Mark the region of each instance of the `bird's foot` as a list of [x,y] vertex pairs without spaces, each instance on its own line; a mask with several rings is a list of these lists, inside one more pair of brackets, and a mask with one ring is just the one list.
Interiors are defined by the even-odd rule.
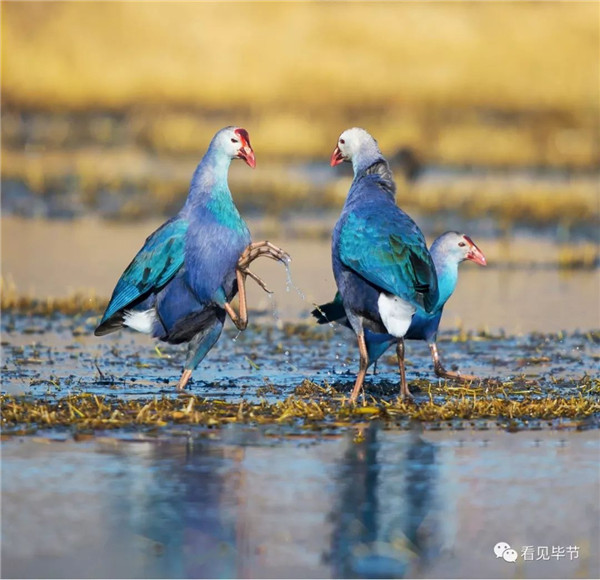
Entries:
[[[359,394],[357,393],[356,395],[354,392],[350,395],[349,400],[350,404],[356,404]],[[364,402],[364,394],[363,392],[363,404]]]
[[248,276],[254,280],[266,293],[270,294],[274,293],[266,286],[266,283],[258,276],[246,268],[247,269],[240,269],[241,272],[246,276]]
[[274,260],[287,264],[291,259],[288,253],[268,241],[262,241],[250,244],[244,251],[238,261],[237,268],[244,276],[248,276],[254,280],[264,291],[270,294],[272,293],[261,278],[249,270],[249,267],[252,262],[262,256],[268,257]]
[[248,267],[253,261],[262,256],[268,257],[276,261],[280,261],[286,264],[292,260],[288,253],[266,240],[264,241],[251,243],[244,251],[240,257],[237,267],[242,271],[247,270]]
[[415,398],[412,394],[407,388],[405,391],[401,391],[400,395],[400,399],[404,404],[417,406],[418,404]]
[[478,377],[473,375],[463,374],[459,372],[448,371],[440,365],[439,365],[434,368],[436,376],[457,382],[465,384],[475,382],[481,382],[482,379]]

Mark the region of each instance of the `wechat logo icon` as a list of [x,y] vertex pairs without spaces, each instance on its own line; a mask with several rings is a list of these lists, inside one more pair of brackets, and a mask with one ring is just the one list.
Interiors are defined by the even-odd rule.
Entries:
[[514,563],[517,559],[518,555],[516,550],[512,549],[508,543],[504,542],[498,542],[493,548],[496,558],[503,558],[507,562]]

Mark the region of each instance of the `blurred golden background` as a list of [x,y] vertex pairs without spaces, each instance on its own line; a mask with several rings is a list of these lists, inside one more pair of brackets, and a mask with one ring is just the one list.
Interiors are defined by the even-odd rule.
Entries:
[[[13,115],[22,112],[84,113],[106,111],[130,119],[133,139],[157,151],[198,154],[222,122],[248,124],[262,157],[325,157],[338,134],[350,124],[359,123],[375,134],[384,150],[404,144],[414,147],[429,161],[470,164],[546,165],[588,167],[598,163],[599,8],[596,2],[483,2],[449,3],[297,2],[289,3],[219,2],[2,2],[2,99],[7,114],[5,138],[14,138]],[[119,141],[112,123],[98,123],[92,127],[90,137],[101,143]],[[59,146],[69,139],[70,125],[66,123],[54,126],[49,144]]]
[[[148,176],[140,151],[150,151],[155,155],[199,158],[216,130],[226,124],[242,124],[250,131],[260,164],[266,160],[324,160],[341,130],[354,125],[366,127],[389,155],[408,146],[426,163],[504,167],[557,167],[571,170],[597,168],[600,157],[598,113],[599,99],[599,4],[594,2],[291,2],[2,2],[2,110],[3,178],[22,179],[37,193],[67,173],[75,174],[84,190],[100,188],[103,177],[110,184]],[[169,189],[158,174],[153,180],[159,189]],[[94,147],[108,153],[104,164]],[[58,153],[69,150],[68,160]]]
[[[52,218],[161,219],[176,212],[186,195],[191,175],[215,131],[233,123],[248,128],[258,161],[256,171],[234,162],[229,178],[235,202],[266,236],[285,232],[327,239],[350,184],[350,172],[328,167],[328,158],[340,132],[351,126],[363,126],[377,138],[399,181],[398,203],[415,217],[429,237],[448,229],[466,228],[473,235],[496,237],[523,225],[563,243],[555,261],[563,266],[597,267],[600,212],[598,185],[600,161],[600,3],[589,2],[2,2],[2,210],[4,222],[12,216]],[[577,238],[582,243],[575,252],[563,245]],[[297,224],[306,214],[325,219]],[[26,231],[18,222],[9,231]],[[24,262],[19,254],[11,264]]]

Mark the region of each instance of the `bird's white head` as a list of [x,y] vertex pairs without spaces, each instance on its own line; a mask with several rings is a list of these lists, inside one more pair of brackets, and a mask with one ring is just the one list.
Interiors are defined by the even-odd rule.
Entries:
[[248,132],[243,128],[231,126],[223,129],[217,133],[213,141],[213,145],[217,147],[232,159],[239,158],[243,159],[252,169],[256,164],[254,152],[251,146]]
[[336,147],[331,156],[330,163],[332,167],[346,161],[355,164],[358,158],[365,157],[371,157],[382,156],[378,147],[377,142],[367,131],[361,128],[354,127],[346,130],[339,137]]
[[449,260],[454,260],[457,264],[465,260],[469,260],[483,266],[487,265],[486,258],[482,252],[468,235],[451,231],[445,233],[434,242],[434,245],[437,246],[437,251],[432,245],[432,252],[440,252],[447,256]]

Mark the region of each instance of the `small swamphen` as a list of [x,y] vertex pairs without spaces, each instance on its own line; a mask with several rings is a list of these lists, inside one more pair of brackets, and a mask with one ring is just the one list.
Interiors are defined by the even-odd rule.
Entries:
[[[195,170],[186,201],[179,213],[153,232],[119,279],[95,335],[100,336],[128,327],[172,344],[189,343],[186,361],[177,388],[184,389],[193,372],[219,338],[227,314],[239,330],[245,329],[247,322],[245,279],[248,274],[264,287],[263,282],[247,270],[248,264],[261,255],[286,262],[290,256],[268,242],[251,243],[251,236],[233,201],[228,185],[228,170],[232,159],[242,158],[251,168],[255,168],[255,157],[247,131],[243,128],[227,127],[216,133],[205,155]],[[239,315],[231,305],[231,301],[239,291]]]
[[360,356],[360,366],[351,397],[355,401],[361,389],[370,362],[364,332],[392,335],[397,341],[397,345],[402,397],[412,397],[406,383],[404,363],[404,338],[410,326],[414,313],[420,308],[429,313],[434,311],[439,296],[436,271],[422,232],[411,218],[394,203],[396,188],[391,171],[374,138],[362,128],[352,128],[343,132],[331,157],[331,166],[347,161],[353,164],[354,178],[332,237],[332,262],[334,275],[348,321],[357,337]]
[[[430,251],[437,273],[439,295],[437,303],[433,311],[428,313],[419,307],[404,338],[415,340],[425,340],[429,345],[436,375],[440,377],[461,381],[475,381],[476,377],[446,370],[441,362],[437,347],[437,333],[445,304],[455,290],[458,277],[458,267],[461,262],[469,260],[483,266],[487,264],[484,254],[467,235],[452,231],[443,234],[433,242]],[[320,325],[334,321],[350,327],[339,291],[332,302],[317,307],[312,313]],[[388,334],[376,334],[366,330],[365,339],[370,364],[375,363],[391,345],[397,342],[396,338]]]

